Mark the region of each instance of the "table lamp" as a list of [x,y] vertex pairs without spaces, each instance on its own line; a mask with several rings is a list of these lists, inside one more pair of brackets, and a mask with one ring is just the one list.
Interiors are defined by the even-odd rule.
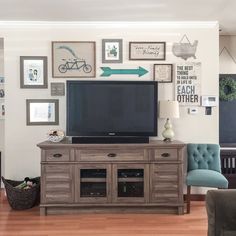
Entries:
[[172,141],[174,136],[174,132],[172,128],[172,124],[171,123],[170,118],[179,118],[179,105],[178,101],[171,101],[168,100],[164,101],[160,101],[159,104],[159,118],[163,118],[167,119],[165,124],[164,127],[165,128],[163,132],[162,133],[163,138],[164,136],[164,141],[168,142]]

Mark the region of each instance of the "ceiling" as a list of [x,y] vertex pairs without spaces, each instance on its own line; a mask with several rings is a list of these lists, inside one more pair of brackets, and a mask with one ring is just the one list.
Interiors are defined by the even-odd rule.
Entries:
[[236,0],[38,0],[0,0],[0,21],[219,21],[222,30],[221,34],[236,34],[236,16],[235,12],[236,6]]

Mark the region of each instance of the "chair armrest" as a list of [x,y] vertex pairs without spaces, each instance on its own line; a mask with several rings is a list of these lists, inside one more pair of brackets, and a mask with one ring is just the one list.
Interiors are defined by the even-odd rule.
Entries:
[[206,206],[208,217],[208,236],[236,235],[236,190],[210,190],[207,192],[206,199]]

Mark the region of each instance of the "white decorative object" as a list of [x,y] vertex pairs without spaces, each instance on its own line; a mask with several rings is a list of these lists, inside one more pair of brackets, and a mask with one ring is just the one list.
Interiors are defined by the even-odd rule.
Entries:
[[59,142],[63,140],[65,136],[64,132],[60,130],[51,130],[47,135],[48,140],[52,142]]
[[[179,43],[173,43],[172,50],[173,54],[177,57],[179,57],[185,60],[186,60],[191,57],[194,57],[192,58],[196,59],[196,56],[195,56],[197,48],[198,42],[198,40],[195,40],[193,44],[191,44],[187,36],[185,34],[180,41]],[[188,42],[183,42],[184,39],[188,40],[186,41]]]
[[163,118],[167,119],[165,124],[164,126],[165,130],[162,133],[163,138],[164,136],[164,141],[168,141],[169,142],[173,140],[175,134],[172,128],[172,125],[170,121],[170,118],[179,118],[179,105],[178,101],[171,101],[167,100],[169,101],[160,101],[159,104],[159,118]]

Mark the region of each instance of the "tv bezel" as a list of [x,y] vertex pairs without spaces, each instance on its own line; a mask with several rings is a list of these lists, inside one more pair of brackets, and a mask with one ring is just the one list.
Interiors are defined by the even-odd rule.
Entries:
[[[135,137],[139,136],[146,137],[152,137],[157,136],[157,114],[158,108],[157,110],[158,96],[158,82],[156,81],[85,81],[81,81],[67,80],[66,85],[66,134],[67,136],[80,137]],[[78,132],[75,133],[69,132],[69,124],[68,120],[69,114],[69,86],[75,84],[79,84],[77,83],[82,84],[118,84],[116,85],[125,84],[152,84],[154,87],[154,128],[153,132],[101,132],[82,132],[84,133]]]

